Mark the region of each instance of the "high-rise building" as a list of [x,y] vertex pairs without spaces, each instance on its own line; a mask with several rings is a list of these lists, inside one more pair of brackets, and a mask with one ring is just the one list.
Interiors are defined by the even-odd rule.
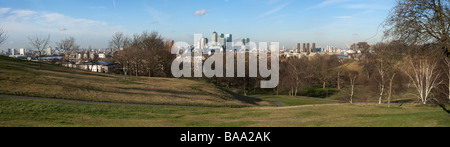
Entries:
[[306,43],[303,43],[303,52],[307,53],[305,52],[307,52],[306,46]]
[[301,53],[300,43],[298,43],[297,46],[297,53]]
[[247,45],[250,41],[250,39],[248,38],[243,38],[242,41],[243,45]]
[[225,36],[223,33],[221,33],[218,38],[217,41],[220,45],[221,46],[225,46],[226,45],[226,41]]
[[232,38],[232,34],[225,34],[226,43],[227,42],[233,42]]
[[217,32],[214,31],[211,38],[211,42],[213,43],[217,43],[218,41],[218,36]]
[[311,52],[310,43],[307,43],[307,54],[308,56]]
[[51,46],[48,46],[46,50],[46,55],[52,55],[51,48]]
[[24,56],[25,54],[25,49],[24,48],[20,48],[20,51],[19,52],[21,56]]
[[208,43],[208,39],[207,38],[203,38],[199,41],[201,42],[200,45],[200,49],[202,49],[202,50],[206,48],[206,46]]

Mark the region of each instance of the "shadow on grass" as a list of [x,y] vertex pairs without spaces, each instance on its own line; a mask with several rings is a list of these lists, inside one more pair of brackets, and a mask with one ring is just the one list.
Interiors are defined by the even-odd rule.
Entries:
[[255,105],[257,105],[257,103],[263,101],[260,99],[254,98],[241,95],[228,90],[229,89],[221,88],[223,87],[218,87],[218,88],[226,93],[231,95],[234,98],[232,99],[238,100],[244,103]]

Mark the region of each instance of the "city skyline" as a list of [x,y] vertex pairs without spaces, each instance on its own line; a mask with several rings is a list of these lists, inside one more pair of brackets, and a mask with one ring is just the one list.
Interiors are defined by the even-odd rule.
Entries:
[[9,33],[9,39],[0,47],[3,51],[8,48],[28,48],[27,37],[30,36],[50,34],[52,42],[71,36],[77,38],[76,43],[83,47],[106,48],[113,33],[118,32],[123,32],[131,37],[132,35],[146,30],[151,31],[158,31],[164,38],[187,42],[193,44],[194,34],[202,34],[208,38],[213,31],[222,32],[233,35],[233,41],[237,42],[244,38],[250,38],[255,42],[280,42],[280,46],[285,46],[289,48],[296,47],[297,43],[314,42],[320,47],[331,46],[336,46],[340,48],[346,48],[347,43],[366,41],[370,43],[375,43],[381,41],[382,34],[380,25],[387,15],[394,2],[390,0],[320,0],[316,1],[290,0],[238,0],[193,1],[170,0],[153,1],[143,0],[138,1],[106,0],[99,1],[69,0],[63,2],[55,0],[44,0],[40,1],[22,0],[13,1],[1,0],[2,5],[0,9],[0,25]]

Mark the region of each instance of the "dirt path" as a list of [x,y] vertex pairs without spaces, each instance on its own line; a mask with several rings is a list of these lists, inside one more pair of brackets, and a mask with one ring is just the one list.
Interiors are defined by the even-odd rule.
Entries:
[[269,98],[261,97],[255,97],[258,98],[263,99],[271,102],[275,104],[277,108],[278,107],[284,107],[281,103],[275,100]]

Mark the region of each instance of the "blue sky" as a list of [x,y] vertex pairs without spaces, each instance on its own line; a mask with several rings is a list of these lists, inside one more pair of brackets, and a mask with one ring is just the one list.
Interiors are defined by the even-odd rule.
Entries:
[[200,33],[209,39],[213,31],[233,34],[233,39],[248,38],[252,41],[279,42],[287,48],[292,48],[296,43],[315,42],[320,48],[328,45],[344,48],[347,43],[362,41],[373,43],[381,41],[383,27],[379,27],[394,4],[394,0],[0,0],[0,25],[9,33],[9,39],[0,48],[28,48],[27,37],[51,34],[51,40],[55,41],[72,36],[77,39],[77,43],[83,47],[91,46],[98,48],[108,47],[108,41],[115,32],[123,32],[131,36],[146,30],[151,31],[158,31],[164,38],[193,43],[193,34]]

